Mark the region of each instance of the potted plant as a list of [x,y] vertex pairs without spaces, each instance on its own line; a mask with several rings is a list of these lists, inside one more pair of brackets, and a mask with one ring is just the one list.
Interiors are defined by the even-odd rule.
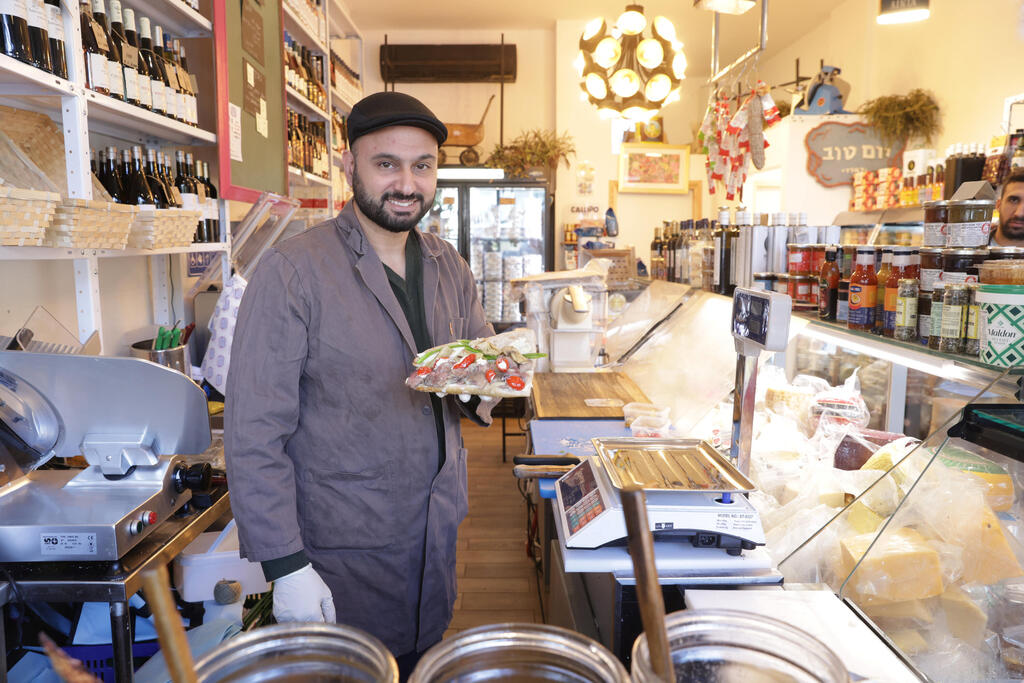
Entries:
[[508,144],[495,146],[485,164],[491,168],[503,168],[508,176],[518,178],[544,179],[549,177],[553,182],[558,164],[562,161],[569,168],[569,156],[575,154],[574,140],[567,132],[559,136],[554,131],[533,129],[523,132]]

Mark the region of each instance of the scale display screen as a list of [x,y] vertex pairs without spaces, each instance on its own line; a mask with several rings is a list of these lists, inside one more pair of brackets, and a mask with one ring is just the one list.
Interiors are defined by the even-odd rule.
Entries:
[[606,507],[599,488],[593,469],[593,465],[588,459],[576,468],[561,478],[558,483],[563,508],[563,512],[570,536],[575,534],[589,522],[605,511]]
[[768,327],[768,313],[770,309],[770,301],[766,298],[744,294],[736,293],[734,297],[733,308],[733,335],[750,340],[763,346],[767,343]]

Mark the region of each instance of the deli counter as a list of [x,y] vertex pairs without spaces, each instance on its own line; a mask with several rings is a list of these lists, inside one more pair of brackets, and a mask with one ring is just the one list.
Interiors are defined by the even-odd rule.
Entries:
[[[798,312],[790,319],[789,340],[784,351],[760,354],[749,477],[758,488],[747,498],[760,517],[766,541],[763,549],[789,589],[826,586],[916,674],[936,679],[1019,678],[1024,672],[1024,479],[1024,419],[1018,371],[986,366],[976,358],[934,352],[922,346],[849,330]],[[628,376],[653,404],[670,408],[671,426],[664,436],[702,438],[727,455],[733,436],[733,395],[737,357],[731,333],[732,300],[678,284],[655,281],[609,322],[605,337],[610,369]],[[547,580],[567,558],[564,539],[555,539]],[[624,424],[593,423],[593,436],[614,436]],[[589,590],[585,601],[597,604],[599,590]],[[587,441],[583,432],[569,440],[577,445]],[[682,585],[677,594],[691,602]]]

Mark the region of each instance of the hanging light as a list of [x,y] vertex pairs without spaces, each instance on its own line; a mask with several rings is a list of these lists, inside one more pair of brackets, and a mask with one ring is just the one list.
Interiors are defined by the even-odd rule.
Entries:
[[[603,18],[597,18],[587,23],[579,41],[579,51],[574,62],[582,91],[588,101],[596,107],[602,119],[619,117],[648,122],[663,106],[679,99],[681,80],[685,78],[686,60],[673,23],[664,16],[656,16],[652,22],[647,21],[641,5],[629,4],[616,20],[616,25],[610,28]],[[645,36],[644,31],[649,28],[651,35]]]
[[756,4],[755,0],[694,0],[694,7],[719,13],[723,13],[737,15],[743,14],[750,9]]
[[929,19],[930,14],[929,0],[880,0],[880,9],[876,19],[877,23],[882,25],[908,23]]

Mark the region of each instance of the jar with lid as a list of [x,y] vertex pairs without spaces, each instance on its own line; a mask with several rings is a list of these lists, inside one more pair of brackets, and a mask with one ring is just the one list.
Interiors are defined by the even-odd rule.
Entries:
[[957,200],[949,202],[946,232],[946,246],[951,247],[980,247],[988,244],[992,227],[992,217],[995,205],[995,200],[976,200]]
[[945,229],[948,217],[948,202],[939,200],[923,203],[924,215],[924,222],[923,245],[931,247],[944,247],[946,243]]
[[825,256],[826,244],[812,244],[811,247],[811,264],[810,273],[816,277],[820,271],[821,267],[825,260]]
[[785,294],[789,294],[789,281],[790,275],[785,273],[776,274],[773,286],[774,291]]
[[981,284],[1024,285],[1024,259],[987,261],[979,266],[979,280]]
[[920,343],[925,346],[929,346],[929,340],[931,329],[931,292],[919,292],[917,308],[918,320],[918,338]]
[[941,281],[946,284],[962,284],[968,282],[978,282],[978,266],[987,259],[988,250],[979,248],[950,248],[942,250],[942,272],[940,276]]
[[812,297],[812,277],[808,275],[796,275],[790,274],[788,281],[788,293],[792,299],[794,310],[808,310],[814,307],[814,303]]
[[898,281],[892,335],[895,339],[902,341],[916,341],[918,334],[917,306],[918,300],[918,280],[914,278],[903,278]]
[[849,297],[849,311],[848,328],[852,330],[872,331],[874,327],[874,322],[877,287],[877,276],[875,270],[875,247],[867,246],[856,247],[856,257],[855,268],[850,280]]
[[968,309],[970,301],[970,291],[966,284],[948,284],[944,289],[940,335],[939,351],[950,353],[964,353],[965,333]]
[[807,275],[811,273],[812,246],[804,244],[790,244],[787,246],[788,254],[788,273],[791,275]]
[[991,245],[989,248],[989,253],[987,261],[1000,260],[1020,260],[1024,259],[1024,247],[1011,246]]
[[969,292],[969,300],[965,332],[964,354],[971,356],[978,356],[980,353],[980,327],[979,322],[980,304],[977,300],[978,287],[978,283],[971,283],[967,285]]
[[941,282],[936,282],[935,287],[931,293],[930,331],[928,338],[928,349],[939,350],[941,331],[943,302],[945,285]]
[[920,260],[920,289],[925,292],[931,292],[934,288],[935,283],[939,281],[942,270],[942,249],[937,247],[922,247],[919,252]]

